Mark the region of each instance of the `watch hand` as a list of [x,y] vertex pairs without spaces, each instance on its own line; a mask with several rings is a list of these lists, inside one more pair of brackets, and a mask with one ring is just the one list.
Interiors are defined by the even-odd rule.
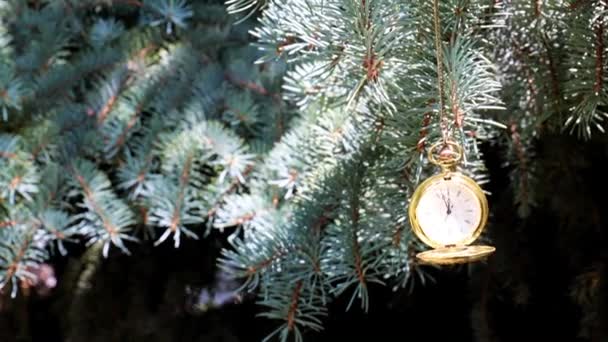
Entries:
[[446,212],[449,216],[452,212],[452,210],[453,204],[452,206],[452,201],[450,201],[450,189],[448,189],[448,195],[446,199],[446,203],[445,204],[447,208],[447,212]]
[[447,208],[447,214],[450,215],[452,211],[453,204],[451,202],[450,197],[450,193],[448,188],[447,190],[447,204],[446,202]]
[[446,198],[443,193],[441,193],[441,197],[446,207],[446,214],[449,215],[451,213],[449,201]]

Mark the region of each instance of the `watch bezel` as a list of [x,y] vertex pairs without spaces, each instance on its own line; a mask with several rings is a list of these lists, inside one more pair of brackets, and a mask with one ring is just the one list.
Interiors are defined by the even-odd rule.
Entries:
[[[446,172],[430,177],[424,181],[418,186],[413,195],[409,205],[409,218],[412,229],[418,238],[427,245],[436,248],[440,248],[454,246],[463,246],[468,245],[474,241],[480,236],[484,229],[488,219],[488,215],[489,211],[487,198],[479,185],[471,178],[459,172]],[[437,181],[444,181],[457,182],[464,185],[472,191],[477,199],[481,210],[481,219],[472,234],[452,244],[446,246],[445,244],[439,243],[428,237],[420,225],[419,220],[416,213],[416,209],[424,193]]]

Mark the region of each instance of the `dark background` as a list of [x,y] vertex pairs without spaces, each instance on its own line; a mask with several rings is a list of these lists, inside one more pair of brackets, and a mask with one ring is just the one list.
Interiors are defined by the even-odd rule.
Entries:
[[[355,304],[349,312],[345,312],[349,293],[332,303],[323,331],[319,333],[306,332],[305,341],[369,340],[460,341],[608,341],[605,298],[606,231],[608,182],[606,173],[607,145],[602,139],[585,143],[565,135],[544,137],[536,146],[537,184],[533,186],[539,202],[527,220],[520,220],[515,213],[508,168],[502,162],[507,151],[493,145],[484,146],[492,181],[488,186],[492,216],[488,234],[498,251],[487,262],[429,270],[435,281],[424,285],[417,283],[411,295],[406,288],[393,292],[390,287],[375,286],[370,289],[370,311],[364,314]],[[69,256],[51,259],[59,284],[49,295],[41,296],[34,291],[11,300],[5,292],[0,301],[0,341],[78,342],[83,341],[261,341],[279,323],[256,317],[261,309],[248,297],[200,312],[192,309],[193,297],[188,295],[187,287],[194,292],[213,286],[216,260],[225,237],[215,234],[205,239],[184,241],[178,250],[166,244],[154,248],[147,244],[132,247],[132,257],[114,253],[101,263],[91,279],[92,287],[81,295],[75,295],[74,275],[84,268],[80,257],[86,250],[81,246],[73,246]]]

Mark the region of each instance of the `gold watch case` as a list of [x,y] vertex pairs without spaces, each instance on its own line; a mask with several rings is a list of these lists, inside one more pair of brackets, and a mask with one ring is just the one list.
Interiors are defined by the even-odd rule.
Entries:
[[[454,140],[446,140],[437,142],[428,149],[428,158],[431,163],[440,167],[442,172],[427,179],[418,186],[413,195],[410,203],[408,212],[412,229],[415,234],[420,240],[433,249],[418,253],[417,257],[423,262],[437,264],[457,264],[480,260],[494,252],[495,248],[491,246],[471,245],[482,233],[487,223],[489,211],[487,198],[483,191],[474,179],[456,171],[456,165],[464,158],[464,148]],[[447,246],[429,237],[421,226],[417,214],[417,208],[421,199],[427,190],[437,182],[457,182],[470,190],[477,199],[481,215],[478,225],[468,235]]]
[[409,208],[409,213],[410,223],[415,234],[426,244],[434,248],[446,247],[446,246],[429,238],[420,224],[416,212],[417,207],[421,198],[427,190],[436,183],[441,182],[452,182],[459,183],[472,191],[479,202],[476,204],[480,207],[481,217],[479,224],[474,230],[472,234],[453,244],[456,245],[467,245],[476,240],[482,232],[487,222],[489,209],[487,199],[481,188],[473,179],[458,172],[446,172],[430,177],[420,184],[414,193]]
[[447,265],[465,263],[481,260],[495,251],[495,248],[491,246],[479,245],[470,245],[466,246],[459,246],[439,248],[426,251],[417,254],[417,256],[422,262],[432,264],[438,264]]
[[[420,259],[425,262],[437,264],[453,264],[462,263],[479,260],[494,252],[496,248],[489,246],[468,246],[480,236],[483,231],[488,219],[489,208],[487,199],[481,187],[471,178],[457,171],[445,171],[427,179],[419,185],[412,197],[409,207],[409,213],[410,223],[413,231],[420,240],[434,249],[420,253],[416,256]],[[447,246],[432,239],[427,235],[421,226],[416,213],[416,209],[420,200],[426,191],[437,182],[447,182],[457,182],[471,190],[477,199],[481,214],[481,218],[477,226],[472,233],[453,244]]]

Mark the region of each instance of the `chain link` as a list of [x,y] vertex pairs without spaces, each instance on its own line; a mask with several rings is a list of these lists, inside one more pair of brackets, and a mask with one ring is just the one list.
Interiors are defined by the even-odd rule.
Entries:
[[442,44],[440,23],[439,10],[439,0],[433,0],[433,12],[435,35],[435,42],[437,65],[438,82],[439,102],[440,128],[441,127],[443,143],[446,144],[449,138],[448,119],[445,112],[444,93],[444,79],[442,49]]

